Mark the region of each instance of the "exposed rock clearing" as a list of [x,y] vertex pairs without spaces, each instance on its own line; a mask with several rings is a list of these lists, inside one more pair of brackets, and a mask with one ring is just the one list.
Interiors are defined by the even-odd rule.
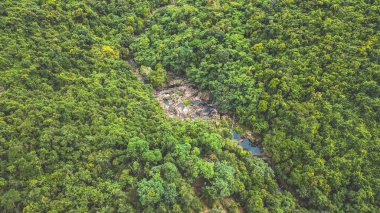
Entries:
[[198,118],[205,119],[213,119],[218,120],[220,119],[220,115],[217,110],[213,105],[211,101],[212,100],[210,94],[207,92],[199,92],[194,84],[186,80],[177,78],[172,78],[167,84],[165,88],[158,90],[154,91],[154,96],[159,100],[162,107],[168,115],[170,117],[176,117],[182,119],[194,119]]

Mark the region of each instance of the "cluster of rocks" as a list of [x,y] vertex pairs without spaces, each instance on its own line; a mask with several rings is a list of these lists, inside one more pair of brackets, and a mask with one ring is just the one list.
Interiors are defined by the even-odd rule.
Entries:
[[195,85],[188,81],[183,79],[175,78],[167,83],[166,87],[160,90],[155,91],[155,97],[159,100],[162,107],[165,111],[170,117],[177,117],[183,119],[193,119],[197,118],[208,119],[220,119],[220,115],[216,109],[212,104],[211,95],[207,92],[201,92],[196,89]]

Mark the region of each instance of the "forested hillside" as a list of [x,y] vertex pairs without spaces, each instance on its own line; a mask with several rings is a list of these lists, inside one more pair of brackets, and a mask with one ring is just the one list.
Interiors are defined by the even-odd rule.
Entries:
[[380,36],[380,1],[372,1],[221,1],[190,1],[186,4],[180,4],[159,9],[150,20],[145,31],[133,45],[135,59],[142,65],[153,67],[161,63],[164,68],[179,74],[185,74],[202,88],[211,91],[220,109],[236,114],[241,123],[262,134],[264,147],[274,162],[278,178],[286,184],[303,206],[320,210],[335,210],[372,212],[379,208],[380,194],[380,139],[379,114],[380,102],[380,68],[379,64],[380,56],[379,48]]
[[[380,30],[380,0],[352,1],[322,0],[318,1],[286,0],[282,1],[220,0],[173,1],[91,0],[86,1],[22,0],[17,1],[3,0],[0,4],[0,212],[214,212],[306,212],[310,211],[375,212],[380,209],[380,98]],[[271,166],[237,146],[225,121],[215,123],[198,120],[183,121],[167,117],[152,94],[153,88],[164,84],[168,72],[189,78],[201,89],[210,91],[220,112],[236,116],[240,124],[261,135],[263,148],[272,161]],[[131,59],[144,68],[151,68],[148,85],[139,81],[130,64]]]
[[231,139],[231,130],[201,121],[189,121],[185,122],[167,118],[152,94],[152,88],[138,81],[126,59],[129,55],[128,50],[135,34],[142,31],[146,17],[159,5],[148,1],[144,2],[118,1],[111,3],[104,1],[71,2],[45,1],[34,2],[26,1],[1,1],[0,6],[0,154],[0,212],[198,212],[208,209],[235,211],[242,209],[249,211],[291,211],[299,206],[288,191],[280,191],[271,168],[261,160],[238,148]]

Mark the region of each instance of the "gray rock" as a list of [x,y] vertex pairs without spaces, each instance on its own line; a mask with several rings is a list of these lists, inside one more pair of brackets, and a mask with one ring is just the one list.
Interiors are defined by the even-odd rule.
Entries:
[[176,106],[178,109],[183,110],[185,107],[186,106],[182,103],[178,103]]
[[208,101],[207,102],[211,100],[211,96],[209,92],[205,91],[201,92],[199,94],[200,99],[204,101]]

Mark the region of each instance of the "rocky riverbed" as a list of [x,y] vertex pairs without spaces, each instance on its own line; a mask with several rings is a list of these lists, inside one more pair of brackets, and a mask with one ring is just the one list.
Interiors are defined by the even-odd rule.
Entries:
[[[193,83],[186,79],[178,77],[171,73],[168,73],[168,81],[162,88],[154,90],[154,96],[158,99],[161,106],[168,116],[174,118],[178,118],[183,120],[190,119],[207,119],[215,121],[225,118],[231,120],[233,124],[236,122],[227,115],[221,115],[213,104],[212,102],[212,98],[209,92],[205,91],[199,91]],[[260,137],[250,131],[246,130],[241,136],[235,131],[231,132],[233,137],[237,142],[238,145],[251,152],[253,155],[258,156],[268,161],[267,157],[263,155],[261,148],[257,146],[260,142]],[[129,62],[136,73],[138,79],[146,83],[146,78],[140,72],[133,61],[129,59]]]
[[[184,119],[194,119],[198,118],[203,119],[211,119],[218,120],[222,117],[212,103],[212,99],[210,93],[205,91],[202,92],[197,89],[194,84],[187,80],[176,76],[172,73],[168,73],[168,81],[163,88],[157,89],[154,90],[154,95],[159,101],[161,106],[169,117]],[[137,67],[134,61],[130,59],[128,61],[131,66],[134,70],[138,79],[146,84],[146,79]]]
[[[187,80],[178,77],[170,76],[170,79],[164,88],[155,91],[154,96],[159,100],[160,104],[169,117],[174,117],[182,119],[205,119],[220,120],[223,116],[228,117],[228,115],[220,115],[212,103],[212,96],[207,92],[198,91],[194,84]],[[249,151],[256,156],[262,156],[262,152],[261,148],[257,146],[257,142],[259,142],[259,137],[249,131],[245,131],[242,138],[237,132],[233,131],[232,134],[238,145],[244,147],[242,148]]]
[[198,91],[194,84],[186,80],[174,77],[171,77],[165,88],[155,91],[154,96],[159,100],[162,107],[165,111],[169,117],[176,117],[182,119],[194,119],[198,118],[205,119],[212,119],[219,120],[221,116],[213,105],[211,95],[207,92],[202,92]]

